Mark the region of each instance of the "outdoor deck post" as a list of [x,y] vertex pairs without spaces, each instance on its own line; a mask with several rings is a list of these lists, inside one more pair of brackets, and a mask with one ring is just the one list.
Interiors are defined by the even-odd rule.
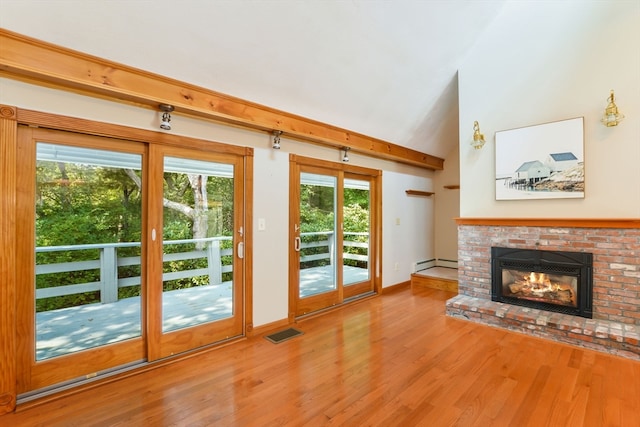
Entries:
[[217,285],[222,283],[222,264],[220,246],[220,240],[213,240],[208,243],[207,249],[207,258],[209,273],[209,281],[211,285]]
[[335,258],[335,247],[335,235],[334,233],[330,233],[327,237],[329,254],[330,264],[330,265],[334,265],[335,261],[334,256]]
[[100,249],[100,292],[101,304],[110,303],[118,301],[118,274],[116,248],[113,246],[108,246]]

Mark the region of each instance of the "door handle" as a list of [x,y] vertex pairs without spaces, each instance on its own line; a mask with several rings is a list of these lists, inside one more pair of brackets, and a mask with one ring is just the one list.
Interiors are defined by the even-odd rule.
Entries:
[[296,252],[299,252],[300,250],[301,245],[301,241],[300,237],[295,237],[294,242],[294,248]]
[[238,258],[243,259],[244,257],[244,242],[239,242],[237,246],[237,254]]

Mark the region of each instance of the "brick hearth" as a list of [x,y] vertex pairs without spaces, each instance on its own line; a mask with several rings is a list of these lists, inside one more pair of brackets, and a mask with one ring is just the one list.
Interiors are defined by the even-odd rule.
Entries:
[[[451,316],[570,344],[640,360],[640,221],[616,221],[614,226],[598,221],[590,220],[586,226],[579,220],[574,220],[571,226],[566,225],[567,220],[558,221],[564,226],[556,227],[549,225],[553,220],[506,220],[507,225],[498,225],[499,220],[470,220],[460,219],[458,223],[459,258],[458,291],[459,295],[446,302],[446,313]],[[594,255],[593,300],[593,320],[559,313],[522,307],[491,301],[491,246],[563,251],[590,252]]]

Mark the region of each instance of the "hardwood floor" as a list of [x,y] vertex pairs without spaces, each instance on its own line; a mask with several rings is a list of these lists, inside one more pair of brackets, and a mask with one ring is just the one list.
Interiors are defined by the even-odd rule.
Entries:
[[446,317],[443,304],[453,293],[428,288],[406,289],[363,301],[344,308],[299,322],[296,326],[305,334],[280,344],[274,344],[259,336],[153,370],[116,381],[0,417],[1,426],[248,426],[449,426],[640,426],[640,366],[638,362]]

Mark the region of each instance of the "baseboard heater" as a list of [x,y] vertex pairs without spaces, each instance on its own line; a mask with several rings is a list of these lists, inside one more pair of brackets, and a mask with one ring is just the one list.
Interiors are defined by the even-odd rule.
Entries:
[[413,264],[413,273],[417,273],[434,267],[442,267],[458,269],[458,260],[439,259],[441,258],[435,259],[430,259],[426,260],[418,261]]

